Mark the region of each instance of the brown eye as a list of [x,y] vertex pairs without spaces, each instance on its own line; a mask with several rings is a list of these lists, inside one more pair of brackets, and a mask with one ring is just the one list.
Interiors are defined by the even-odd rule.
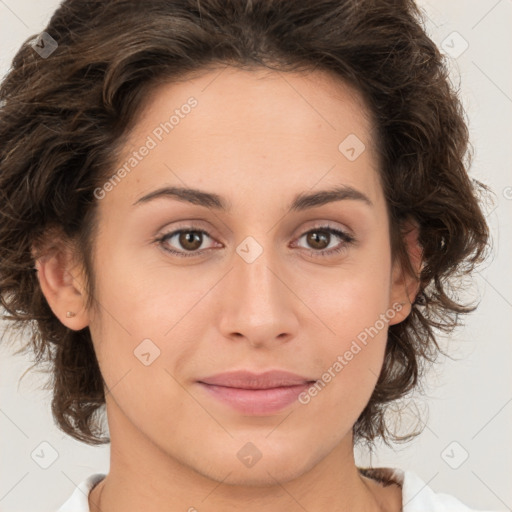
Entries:
[[[314,257],[319,256],[323,257],[332,256],[348,249],[349,246],[355,242],[355,238],[352,236],[338,229],[337,229],[327,226],[323,227],[319,227],[309,231],[301,236],[299,240],[305,237],[307,246],[303,249],[314,249],[309,251],[310,255]],[[336,238],[339,241],[329,248],[332,242],[336,242]]]
[[330,238],[330,234],[325,231],[316,230],[318,231],[313,231],[306,234],[307,239],[307,243],[312,247],[316,249],[321,250],[325,249],[329,244]]
[[180,245],[188,251],[192,251],[196,250],[200,248],[202,244],[202,233],[197,231],[183,231],[179,233],[178,240]]
[[206,231],[197,229],[180,229],[164,235],[156,240],[162,247],[163,249],[172,254],[185,257],[199,255],[208,248],[201,248],[206,237],[212,239]]

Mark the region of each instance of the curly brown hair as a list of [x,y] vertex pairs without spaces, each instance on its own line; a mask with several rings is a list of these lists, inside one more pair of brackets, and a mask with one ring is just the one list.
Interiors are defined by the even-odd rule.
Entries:
[[153,87],[220,65],[252,69],[260,67],[282,71],[327,71],[361,92],[374,119],[373,138],[378,150],[381,177],[389,213],[393,255],[413,274],[403,237],[404,220],[413,219],[418,225],[423,258],[419,291],[408,318],[389,328],[385,357],[380,376],[369,402],[353,427],[354,441],[403,440],[417,435],[397,436],[384,418],[388,405],[420,386],[421,377],[440,352],[436,331],[451,331],[459,322],[459,315],[475,308],[461,303],[454,292],[461,275],[470,273],[485,256],[489,233],[477,196],[485,187],[469,178],[469,143],[463,108],[450,81],[446,62],[424,28],[424,16],[412,0],[144,0],[64,0],[43,31],[59,44],[45,59],[35,51],[36,35],[26,40],[18,52],[0,90],[0,299],[13,328],[28,329],[31,334],[18,352],[34,350],[36,363],[49,363],[52,379],[52,412],[59,429],[89,445],[110,442],[99,427],[100,411],[105,402],[104,385],[88,327],[76,332],[64,326],[52,312],[40,288],[34,266],[33,247],[58,235],[78,244],[87,276],[89,307],[94,299],[94,271],[91,256],[97,223],[94,190],[112,175],[114,163]]

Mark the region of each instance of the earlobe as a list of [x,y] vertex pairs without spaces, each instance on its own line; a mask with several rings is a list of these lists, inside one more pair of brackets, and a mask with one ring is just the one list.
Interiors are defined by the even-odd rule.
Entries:
[[35,266],[41,290],[54,314],[65,326],[73,330],[81,330],[89,324],[89,318],[85,306],[85,296],[80,277],[72,265],[71,253],[62,249],[55,249],[51,253],[36,259]]
[[397,324],[404,320],[410,313],[414,302],[420,290],[421,281],[420,276],[423,265],[423,257],[422,250],[419,240],[419,227],[416,221],[410,220],[404,224],[402,231],[402,240],[404,244],[410,264],[410,268],[402,263],[399,258],[393,263],[392,289],[390,306],[398,311],[390,324]]

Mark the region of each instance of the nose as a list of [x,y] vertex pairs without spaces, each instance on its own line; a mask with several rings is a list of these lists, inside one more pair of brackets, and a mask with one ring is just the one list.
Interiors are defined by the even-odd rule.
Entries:
[[220,316],[220,329],[225,339],[244,340],[254,347],[262,347],[290,341],[297,336],[299,320],[297,308],[300,303],[293,291],[293,284],[290,284],[290,272],[284,268],[283,262],[279,262],[275,253],[269,249],[265,249],[253,239],[247,244],[241,244],[233,258],[233,267],[223,282],[220,292],[221,299]]

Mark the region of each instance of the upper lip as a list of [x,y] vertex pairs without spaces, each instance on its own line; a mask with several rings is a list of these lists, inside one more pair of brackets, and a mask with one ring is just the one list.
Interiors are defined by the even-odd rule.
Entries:
[[244,389],[267,389],[281,387],[287,387],[307,384],[314,381],[314,379],[310,379],[287,371],[273,370],[260,373],[255,373],[243,370],[241,371],[235,371],[227,372],[215,375],[199,380],[199,382],[207,384],[228,387]]

